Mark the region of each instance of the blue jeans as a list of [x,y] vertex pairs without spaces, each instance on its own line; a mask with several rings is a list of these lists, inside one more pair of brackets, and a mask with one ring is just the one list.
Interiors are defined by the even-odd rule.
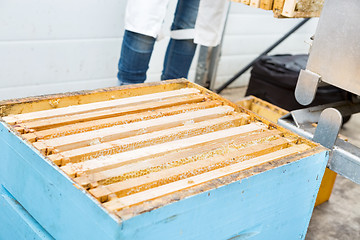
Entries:
[[[117,76],[121,85],[143,83],[146,79],[146,73],[149,67],[149,63],[156,38],[125,30],[125,33],[123,39],[121,53],[118,68],[118,74]],[[196,49],[196,45],[192,39],[182,40],[178,40],[170,39],[165,56],[161,80],[180,78],[182,77],[187,78],[190,66]],[[170,30],[189,29],[194,28],[195,24],[200,0],[178,0],[173,22]]]

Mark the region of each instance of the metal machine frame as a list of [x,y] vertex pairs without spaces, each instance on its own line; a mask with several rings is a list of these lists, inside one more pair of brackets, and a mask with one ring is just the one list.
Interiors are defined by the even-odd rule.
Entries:
[[[329,159],[328,168],[360,185],[360,149],[352,144],[337,137],[342,124],[342,115],[346,116],[351,113],[360,111],[360,105],[349,102],[340,102],[335,104],[330,104],[313,107],[305,109],[295,110],[279,119],[278,124],[302,136],[313,140],[332,150]],[[318,122],[317,127],[314,126],[313,122]]]
[[[342,124],[342,117],[347,116],[360,112],[360,101],[356,95],[360,95],[360,66],[356,66],[360,61],[360,19],[360,5],[357,0],[349,0],[345,3],[337,0],[327,0],[324,5],[311,49],[306,69],[301,71],[295,92],[295,96],[299,103],[306,105],[310,104],[314,99],[318,86],[330,84],[353,93],[355,97],[350,101],[341,102],[297,110],[279,119],[278,124],[298,134],[315,141],[332,150],[328,166],[332,170],[360,185],[360,149],[353,145],[337,137]],[[214,81],[221,48],[221,44],[215,48],[201,47],[199,61],[195,82],[219,93],[251,67],[255,61],[272,50],[293,33],[306,23],[310,19],[304,19],[250,63],[217,89],[214,89]],[[316,128],[313,123],[318,123]]]
[[[320,84],[330,84],[350,92],[356,95],[360,95],[360,68],[358,65],[360,61],[360,25],[358,24],[360,20],[360,3],[356,0],[349,0],[345,3],[337,0],[327,0],[324,5],[317,28],[314,41],[312,45],[306,70],[301,70],[295,92],[295,96],[299,103],[306,105],[310,104],[314,99],[317,89]],[[342,124],[342,116],[348,116],[354,113],[360,112],[360,104],[356,96],[350,101],[335,103],[298,110],[294,111],[280,119],[277,123],[307,138],[315,141],[332,150],[328,164],[330,169],[351,180],[356,183],[360,184],[360,148],[357,147],[337,137]],[[314,122],[318,122],[317,127],[312,126]]]

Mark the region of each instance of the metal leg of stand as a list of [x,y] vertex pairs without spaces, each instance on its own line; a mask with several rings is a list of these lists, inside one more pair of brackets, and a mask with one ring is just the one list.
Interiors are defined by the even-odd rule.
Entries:
[[[325,107],[330,107],[330,104],[292,111],[292,112],[278,119],[278,124],[303,137],[318,142],[331,150],[328,164],[328,168],[358,184],[360,184],[360,149],[348,142],[336,137],[341,125],[341,115],[346,116],[360,111],[360,103],[342,102],[337,103],[333,103],[333,109]],[[311,124],[314,122],[318,122],[318,126],[316,128]]]
[[220,93],[229,85],[233,82],[239,77],[243,74],[249,69],[251,68],[253,64],[257,61],[263,56],[267,54],[271,51],[286,39],[301,27],[311,18],[308,18],[303,20],[295,26],[288,32],[282,37],[268,48],[263,52],[256,58],[247,65],[237,73],[234,76],[221,86],[214,92],[219,93]]
[[196,83],[202,86],[211,90],[213,90],[217,71],[218,63],[220,59],[221,53],[221,44],[215,47],[211,47],[201,46],[200,49],[197,67],[196,71],[195,82]]
[[220,44],[218,46],[212,47],[200,46],[200,50],[199,55],[196,71],[195,82],[200,85],[211,90],[214,90],[215,81],[217,72],[218,65],[221,55],[221,49],[222,47],[224,34],[230,8],[230,3],[227,10],[226,18]]

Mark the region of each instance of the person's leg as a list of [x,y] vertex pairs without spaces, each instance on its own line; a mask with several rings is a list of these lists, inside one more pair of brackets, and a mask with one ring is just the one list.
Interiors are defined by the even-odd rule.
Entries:
[[120,85],[134,84],[139,83],[143,83],[146,79],[146,73],[149,67],[149,63],[155,42],[155,38],[126,30],[123,39],[120,58],[118,66],[118,75],[117,75]]
[[[166,53],[164,61],[163,71],[162,73],[161,80],[171,79],[185,77],[183,78],[187,78],[190,66],[196,49],[196,45],[192,39],[180,40],[170,39]],[[173,23],[170,30],[193,29],[196,21],[199,3],[200,0],[178,0],[177,8],[176,9]]]

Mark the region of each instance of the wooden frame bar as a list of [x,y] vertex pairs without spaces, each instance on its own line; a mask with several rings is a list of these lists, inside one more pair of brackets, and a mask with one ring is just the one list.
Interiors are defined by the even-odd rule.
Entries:
[[104,203],[104,205],[108,210],[113,211],[117,211],[123,208],[135,205],[148,200],[174,192],[178,191],[184,188],[188,188],[192,186],[198,185],[205,182],[215,178],[220,178],[225,176],[239,171],[250,167],[254,165],[264,164],[264,163],[302,151],[310,148],[305,145],[299,145],[290,148],[281,150],[276,152],[257,157],[251,160],[239,163],[215,170],[182,180],[172,183],[167,184],[157,188],[142,192],[138,193],[119,199],[115,199],[108,202]]
[[262,141],[269,138],[274,138],[282,132],[275,130],[267,130],[265,131],[254,131],[251,135],[243,134],[235,138],[231,137],[227,139],[222,139],[218,142],[214,142],[205,146],[195,147],[183,151],[167,154],[163,156],[129,164],[120,167],[75,178],[74,180],[81,185],[87,188],[92,188],[91,185],[96,185],[103,184],[106,182],[114,182],[114,179],[118,180],[122,179],[121,175],[126,176],[133,176],[136,172],[136,176],[141,176],[151,172],[167,168],[173,165],[177,165],[180,159],[191,159],[196,157],[196,159],[203,158],[208,155],[204,153],[214,153],[224,148],[219,146],[220,141],[224,145],[239,145],[255,141]]
[[221,105],[221,102],[217,101],[206,101],[208,102],[192,103],[179,106],[174,106],[166,108],[156,109],[151,111],[147,111],[139,113],[129,114],[117,117],[108,118],[104,119],[94,120],[62,126],[55,128],[47,129],[21,135],[30,142],[34,142],[40,139],[50,139],[88,131],[95,130],[107,127],[111,127],[116,125],[127,124],[144,120],[152,119],[165,116],[169,116],[186,112],[215,107]]
[[54,128],[65,125],[72,124],[84,121],[88,121],[106,118],[120,116],[128,114],[140,113],[141,112],[153,110],[161,108],[175,106],[184,104],[197,103],[202,102],[206,99],[205,95],[197,94],[199,95],[186,96],[177,98],[173,98],[169,100],[165,101],[161,101],[153,103],[152,102],[134,106],[123,107],[97,111],[95,112],[82,113],[75,115],[65,116],[48,119],[46,119],[20,124],[15,124],[25,129],[29,129],[29,131],[42,130],[52,128]]
[[156,187],[169,183],[200,174],[236,163],[250,158],[254,158],[262,154],[269,152],[276,151],[289,146],[290,141],[285,139],[278,139],[273,141],[253,146],[249,146],[244,148],[240,148],[236,151],[230,152],[220,156],[209,157],[204,159],[199,160],[175,167],[152,173],[135,178],[129,179],[101,187],[89,190],[92,195],[100,201],[103,202],[107,201],[112,194],[114,194],[118,197],[122,197]]
[[105,128],[66,136],[37,142],[33,144],[39,151],[50,152],[45,149],[55,149],[58,151],[65,151],[77,148],[85,147],[91,145],[96,141],[99,143],[107,142],[136,135],[143,133],[148,133],[159,130],[176,127],[183,125],[190,122],[191,123],[198,122],[227,115],[234,111],[234,108],[222,106],[213,108],[201,110],[194,112],[187,112],[178,114],[171,116],[165,116],[161,118],[148,120]]
[[[116,154],[106,157],[107,158],[93,159],[76,163],[68,163],[64,166],[60,168],[71,176],[77,176],[84,173],[91,173],[101,171],[131,163],[147,158],[160,156],[171,152],[203,145],[219,139],[237,136],[244,133],[262,129],[266,129],[264,125],[254,123],[238,127],[233,127],[229,129],[221,130],[191,137],[155,145]],[[54,157],[48,157],[54,161],[59,161],[59,154]],[[60,156],[60,160],[67,159],[70,155]]]
[[91,103],[80,105],[66,107],[62,108],[39,111],[32,113],[28,113],[18,114],[14,116],[3,117],[3,120],[10,124],[14,124],[16,123],[58,117],[66,115],[66,116],[70,115],[79,114],[85,113],[97,110],[103,110],[116,107],[126,107],[151,101],[161,101],[165,99],[193,94],[201,92],[197,89],[190,89],[181,89],[167,92],[163,92],[132,97],[123,99],[119,99],[102,102]]

